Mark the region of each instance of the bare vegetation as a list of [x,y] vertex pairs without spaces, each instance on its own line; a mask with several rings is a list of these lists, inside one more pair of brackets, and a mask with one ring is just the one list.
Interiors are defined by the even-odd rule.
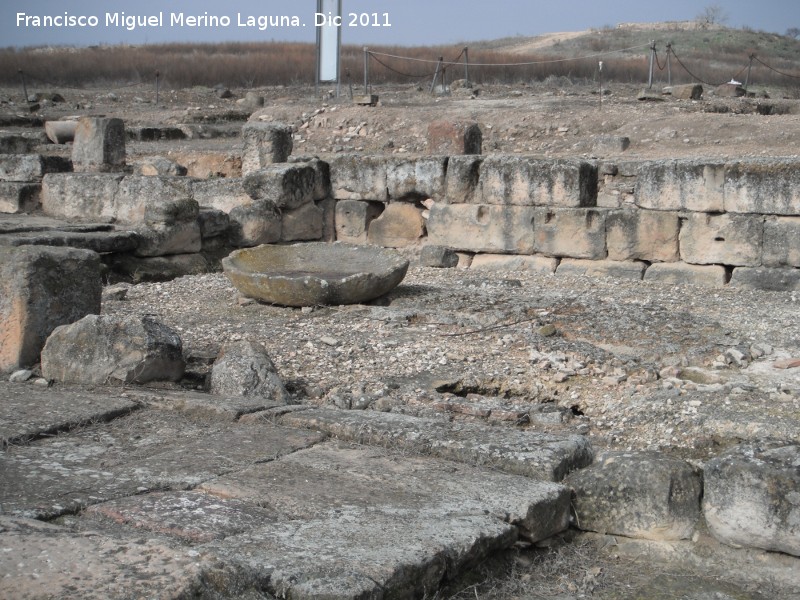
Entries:
[[[430,82],[439,57],[444,57],[448,82],[465,76],[462,48],[469,46],[469,78],[476,83],[517,83],[542,81],[550,77],[565,77],[577,82],[597,79],[598,57],[604,61],[603,80],[624,83],[634,83],[647,81],[651,40],[655,40],[659,58],[659,76],[666,76],[666,44],[671,43],[674,53],[670,64],[673,83],[693,82],[696,77],[707,83],[721,83],[743,75],[753,54],[758,60],[753,63],[752,80],[762,85],[788,85],[800,82],[800,42],[794,36],[719,27],[708,29],[655,31],[644,28],[613,28],[609,26],[526,52],[527,38],[511,38],[494,42],[424,47],[371,47],[370,80],[372,84]],[[269,42],[261,43],[169,44],[141,46],[96,46],[84,48],[7,48],[0,51],[0,84],[18,85],[20,69],[33,84],[78,87],[133,84],[154,81],[156,72],[160,72],[162,87],[175,89],[199,86],[255,87],[306,83],[314,80],[315,52],[314,44]],[[362,47],[344,46],[342,58],[343,83],[357,85],[363,82],[364,54]]]

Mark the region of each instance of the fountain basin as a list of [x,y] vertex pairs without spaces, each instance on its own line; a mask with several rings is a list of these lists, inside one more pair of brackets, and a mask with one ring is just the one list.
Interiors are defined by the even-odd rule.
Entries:
[[245,296],[267,303],[296,307],[326,305],[358,304],[380,297],[396,287],[405,276],[410,263],[395,251],[375,246],[359,246],[341,243],[315,242],[291,245],[266,245],[238,250],[222,260],[223,270],[235,287]]

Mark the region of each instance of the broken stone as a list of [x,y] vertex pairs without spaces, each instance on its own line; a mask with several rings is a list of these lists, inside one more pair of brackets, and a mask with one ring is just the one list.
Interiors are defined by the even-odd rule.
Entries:
[[148,176],[183,176],[187,175],[187,169],[175,162],[161,156],[153,156],[136,162],[134,166],[134,172],[139,175]]
[[182,355],[182,343],[177,333],[149,316],[117,318],[96,315],[90,315],[73,324],[59,327],[49,337],[42,352],[42,372],[45,378],[66,383],[101,384],[146,383],[152,381],[178,381],[183,376],[185,365]]
[[581,529],[607,534],[657,540],[673,540],[688,539],[692,534],[700,518],[700,499],[702,491],[702,479],[688,463],[653,453],[639,452],[611,452],[602,454],[592,466],[571,474],[565,482],[575,490],[573,505],[576,525]]
[[188,275],[195,275],[210,272],[210,265],[202,254],[188,254],[147,257],[137,257],[131,254],[113,254],[103,259],[113,272],[128,281],[133,283],[166,281]]
[[236,207],[229,213],[230,225],[230,240],[236,247],[249,247],[273,243],[280,241],[282,232],[282,214],[271,201],[265,200],[263,201],[252,201],[248,204]]
[[770,443],[756,446],[742,445],[708,462],[704,468],[705,488],[703,505],[706,521],[711,532],[721,542],[732,545],[754,547],[800,556],[800,499],[797,491],[800,487],[800,445]]
[[480,155],[482,151],[482,145],[483,135],[479,124],[474,122],[467,122],[438,120],[429,123],[427,131],[427,148],[429,154],[448,155]]
[[380,215],[384,208],[383,203],[354,200],[342,200],[336,203],[335,216],[336,240],[353,244],[367,244],[367,234],[370,224]]
[[68,121],[47,121],[44,126],[46,135],[51,142],[55,144],[64,144],[74,141],[75,135],[78,125],[77,120],[70,120]]
[[442,246],[428,245],[422,248],[420,255],[419,262],[421,266],[436,268],[455,268],[458,264],[458,256],[452,249]]
[[316,184],[316,171],[312,166],[293,164],[278,164],[268,166],[259,170],[250,172],[244,179],[243,188],[253,199],[270,201],[279,209],[294,209],[313,201]]
[[404,203],[393,203],[388,205],[381,215],[370,224],[368,232],[368,242],[379,246],[395,248],[407,246],[417,243],[425,234],[425,222],[421,215],[421,211],[413,205]]
[[259,344],[251,342],[236,342],[225,346],[220,357],[215,361],[210,377],[210,393],[220,395],[251,397],[258,397],[281,404],[289,404],[289,396],[267,351]]

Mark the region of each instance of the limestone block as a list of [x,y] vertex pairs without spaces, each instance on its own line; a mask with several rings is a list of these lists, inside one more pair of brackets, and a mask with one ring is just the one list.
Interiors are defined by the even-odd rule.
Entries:
[[700,499],[703,488],[701,476],[686,462],[655,453],[643,452],[608,452],[598,457],[597,461],[588,468],[574,472],[564,481],[574,489],[573,509],[576,516],[575,522],[579,529],[607,534],[655,540],[677,540],[690,538],[700,517]]
[[635,193],[635,204],[642,208],[656,210],[684,210],[702,212],[724,212],[724,194],[725,170],[724,164],[685,160],[643,162],[640,166]]
[[480,172],[483,158],[475,156],[454,156],[449,159],[446,178],[444,201],[452,204],[473,203],[479,203],[479,192]]
[[237,207],[232,210],[229,215],[231,226],[231,242],[239,247],[249,247],[278,242],[281,238],[282,228],[282,219],[280,211],[270,201],[255,201],[250,204]]
[[313,201],[320,201],[331,197],[331,186],[330,165],[326,162],[316,158],[299,157],[296,159],[290,159],[290,163],[301,164],[312,167],[315,172],[315,186],[313,196]]
[[453,205],[436,203],[431,210],[427,225],[430,243],[450,247],[457,250],[477,252],[523,254],[534,254],[533,236],[534,208],[526,206]]
[[559,264],[556,273],[558,275],[578,276],[607,277],[622,279],[642,280],[647,267],[646,263],[638,261],[595,260],[574,259],[562,259]]
[[131,175],[122,179],[114,198],[115,207],[114,216],[118,221],[125,223],[175,223],[195,220],[199,213],[199,207],[196,201],[192,199],[193,194],[192,189],[193,181],[185,177],[150,177]]
[[557,258],[541,256],[516,256],[489,254],[478,254],[473,257],[469,268],[477,270],[487,270],[494,271],[498,270],[519,271],[526,271],[551,274],[555,272],[559,262]]
[[728,214],[691,214],[686,217],[680,233],[680,254],[683,261],[692,264],[721,264],[739,266],[760,266],[763,241],[763,219],[757,216]]
[[383,203],[352,200],[343,200],[336,203],[335,221],[336,233],[336,240],[356,244],[367,244],[367,232],[370,225],[381,213],[384,209]]
[[49,337],[42,351],[42,373],[45,378],[65,383],[88,384],[108,384],[145,383],[153,381],[179,381],[183,375],[185,365],[182,354],[182,341],[177,333],[149,316],[114,317],[98,315],[89,315],[74,323],[56,328]]
[[726,83],[715,87],[715,94],[717,97],[728,98],[736,98],[745,96],[747,92],[741,85],[737,84]]
[[221,355],[215,362],[212,368],[210,378],[210,393],[218,395],[227,396],[260,397],[283,404],[289,403],[289,396],[272,361],[264,347],[259,344],[245,341],[229,344],[224,347]]
[[762,256],[762,264],[767,267],[800,267],[800,217],[778,217],[776,218],[767,218],[764,223],[764,238]]
[[200,179],[194,181],[192,187],[193,197],[201,207],[207,207],[217,209],[229,214],[235,207],[251,204],[253,200],[244,188],[244,179],[236,177],[237,178],[222,178]]
[[12,182],[0,182],[0,213],[25,213],[34,211],[39,207],[42,187],[41,184]]
[[336,211],[337,203],[333,198],[329,197],[315,203],[323,212],[323,222],[322,241],[329,242],[336,242]]
[[462,155],[480,155],[482,151],[482,143],[483,135],[479,124],[474,122],[438,120],[429,123],[427,133],[427,149],[429,154]]
[[211,270],[209,264],[202,254],[193,253],[189,254],[148,257],[137,257],[131,254],[115,254],[109,255],[103,259],[117,277],[133,283],[167,281],[183,276],[207,273]]
[[202,245],[201,231],[199,220],[171,223],[155,223],[137,227],[136,232],[140,241],[134,255],[141,257],[159,256],[200,252]]
[[323,235],[324,223],[324,212],[322,208],[311,202],[293,210],[283,212],[282,216],[281,231],[281,241],[285,242],[294,241],[302,241],[321,240]]
[[106,118],[84,117],[79,120],[75,133],[72,151],[73,170],[84,172],[117,172],[122,170],[126,163],[126,138],[124,122],[117,118]]
[[742,445],[706,463],[704,472],[705,488],[703,507],[709,530],[720,541],[729,545],[755,547],[800,556],[800,466],[800,445],[773,443],[756,446]]
[[549,256],[583,258],[597,260],[607,257],[605,227],[606,213],[595,209],[535,209],[534,244],[535,252]]
[[35,150],[36,146],[47,142],[47,137],[28,134],[18,134],[0,133],[0,154],[30,154]]
[[674,99],[689,100],[698,100],[702,98],[703,92],[703,86],[699,84],[686,84],[684,85],[676,85],[672,87],[672,95]]
[[116,195],[123,177],[119,174],[72,173],[68,174],[48,174],[43,179],[41,200],[43,212],[49,216],[60,218],[77,218],[106,219],[111,220],[117,218]]
[[330,162],[331,190],[333,197],[339,200],[373,200],[384,201],[388,200],[387,181],[387,165],[385,157],[352,155],[343,155],[333,158]]
[[274,164],[260,170],[250,172],[244,179],[243,185],[244,189],[253,199],[270,201],[279,209],[294,209],[314,200],[316,183],[316,171],[312,166],[293,164]]
[[652,262],[673,262],[679,260],[679,216],[677,212],[638,210],[622,210],[608,213],[606,220],[608,259],[616,261],[645,260]]
[[800,269],[794,268],[745,267],[738,267],[733,270],[730,282],[730,286],[739,288],[783,292],[800,291]]
[[410,159],[394,158],[387,160],[387,192],[390,199],[395,200],[407,198],[416,199],[438,198],[444,196],[448,157],[439,156],[435,157]]
[[630,139],[625,136],[601,135],[594,138],[592,147],[593,153],[600,155],[621,153],[626,151],[630,146]]
[[230,227],[230,220],[229,215],[225,212],[217,209],[206,207],[200,207],[198,221],[201,236],[203,240],[221,236],[227,234]]
[[39,246],[0,247],[0,372],[6,372],[22,366],[29,366],[39,362],[39,354],[48,336],[58,326],[73,322],[89,314],[100,312],[102,287],[98,254],[88,250]]
[[393,203],[388,205],[381,215],[370,224],[368,231],[368,243],[376,245],[395,248],[416,244],[425,234],[425,221],[422,217],[421,211],[413,205],[404,203]]
[[72,166],[69,160],[58,157],[45,156],[34,154],[12,154],[8,155],[0,155],[0,182],[29,182],[40,181],[45,174],[50,173],[68,172],[72,170]]
[[586,162],[538,159],[524,156],[493,155],[485,157],[480,167],[479,200],[483,204],[566,207],[591,207],[596,205],[597,193],[597,171],[595,166]]
[[800,214],[800,163],[796,160],[764,159],[731,164],[725,168],[725,200],[724,209],[728,212],[770,214],[791,216]]
[[257,122],[249,122],[242,127],[243,148],[242,163],[242,172],[245,176],[251,173],[261,170],[274,163],[286,163],[293,149],[293,135],[292,128],[287,125]]
[[458,255],[451,249],[443,246],[433,245],[427,245],[422,250],[420,254],[419,262],[421,266],[435,268],[453,268],[457,266],[459,261]]
[[722,287],[727,283],[727,276],[725,267],[718,265],[701,266],[678,262],[676,263],[656,263],[647,268],[644,279],[648,281],[654,281],[669,284],[695,285],[705,287]]

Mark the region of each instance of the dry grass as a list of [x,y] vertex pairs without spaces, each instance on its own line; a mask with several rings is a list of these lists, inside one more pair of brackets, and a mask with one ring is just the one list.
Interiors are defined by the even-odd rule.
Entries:
[[[647,82],[649,66],[649,48],[643,47],[623,52],[614,50],[649,44],[650,37],[657,38],[662,68],[665,64],[667,42],[673,42],[675,51],[691,73],[704,81],[715,83],[727,81],[735,74],[741,77],[752,53],[776,69],[797,77],[787,77],[755,63],[752,80],[761,85],[800,85],[800,42],[787,37],[744,30],[724,30],[716,32],[668,32],[670,40],[664,38],[665,32],[631,31],[603,29],[531,54],[504,53],[502,44],[477,43],[469,52],[469,78],[476,83],[516,83],[542,81],[550,77],[566,77],[573,81],[596,80],[599,57],[604,61],[603,80],[624,83]],[[77,87],[152,83],[159,71],[163,87],[175,89],[219,84],[240,88],[311,83],[315,75],[315,48],[313,44],[277,42],[261,43],[177,44],[75,48],[0,48],[0,85],[18,85],[20,68],[32,84]],[[445,58],[447,82],[465,77],[462,53],[464,44],[452,46],[402,47],[370,47],[376,54],[370,61],[370,83],[375,84],[420,82],[423,86],[430,83],[439,57]],[[342,53],[342,78],[344,83],[357,85],[363,83],[364,55],[362,47],[344,46]],[[673,83],[692,82],[693,78],[673,58],[672,65]],[[666,71],[658,70],[658,80],[666,79]],[[600,57],[591,55],[609,51],[613,53]],[[384,54],[401,56],[411,60],[392,58]]]

